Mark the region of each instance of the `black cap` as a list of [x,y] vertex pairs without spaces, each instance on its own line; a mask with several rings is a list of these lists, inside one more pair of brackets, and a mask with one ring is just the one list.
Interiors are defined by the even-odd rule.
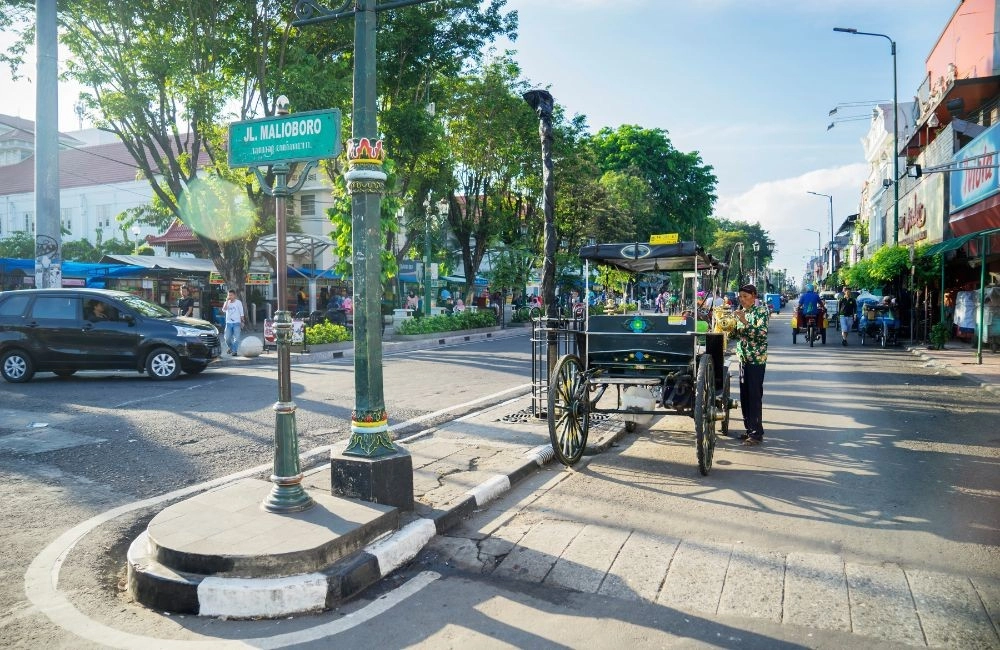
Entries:
[[747,293],[753,295],[757,295],[757,289],[755,285],[751,284],[747,284],[740,287],[739,291]]

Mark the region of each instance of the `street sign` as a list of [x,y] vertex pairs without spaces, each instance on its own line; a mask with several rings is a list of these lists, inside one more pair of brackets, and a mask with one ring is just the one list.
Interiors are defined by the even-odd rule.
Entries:
[[667,234],[654,234],[650,235],[649,244],[655,245],[658,244],[676,244],[679,240],[679,233],[669,233]]
[[335,109],[292,114],[232,123],[229,127],[229,166],[233,168],[259,166],[333,158],[340,154],[340,111]]

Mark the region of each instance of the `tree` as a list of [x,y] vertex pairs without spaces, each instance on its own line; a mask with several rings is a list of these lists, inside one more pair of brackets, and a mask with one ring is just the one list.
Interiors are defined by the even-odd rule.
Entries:
[[717,181],[710,166],[704,165],[698,152],[682,153],[674,148],[665,131],[658,129],[645,129],[635,125],[624,125],[615,130],[605,127],[594,136],[593,143],[602,170],[637,173],[647,182],[655,209],[648,224],[636,224],[641,228],[636,238],[645,242],[650,234],[677,232],[684,239],[699,239],[707,225],[716,198],[715,189]]
[[[292,74],[284,79],[285,64],[300,65],[304,58],[300,49],[290,48],[290,8],[248,0],[216,0],[212,2],[136,3],[126,0],[81,0],[60,5],[60,41],[73,55],[67,63],[67,75],[90,89],[82,98],[98,126],[118,135],[155,193],[151,223],[164,224],[166,214],[191,226],[192,214],[182,211],[183,196],[201,174],[234,184],[244,192],[255,209],[254,219],[221,229],[234,234],[231,239],[219,240],[193,226],[193,230],[229,286],[242,295],[245,273],[260,234],[273,231],[274,202],[263,194],[255,178],[243,170],[230,170],[226,163],[225,124],[234,117],[224,112],[227,106],[239,101],[241,118],[274,113],[276,88],[289,79],[311,89],[319,85],[315,79],[304,80]],[[33,1],[7,0],[10,22],[22,26],[22,44],[31,37]],[[201,216],[203,221],[216,222],[230,218],[228,210]],[[7,59],[16,65],[24,52],[23,47]]]
[[455,81],[449,104],[463,107],[461,112],[447,114],[448,151],[453,157],[450,167],[454,175],[448,191],[446,220],[458,244],[466,281],[465,296],[472,299],[474,280],[488,247],[504,224],[516,222],[526,207],[521,185],[525,169],[537,162],[537,118],[520,96],[528,89],[515,62],[500,57],[474,74]]
[[25,232],[16,232],[0,240],[0,257],[14,258],[19,259],[34,259],[36,246],[34,237],[29,235]]

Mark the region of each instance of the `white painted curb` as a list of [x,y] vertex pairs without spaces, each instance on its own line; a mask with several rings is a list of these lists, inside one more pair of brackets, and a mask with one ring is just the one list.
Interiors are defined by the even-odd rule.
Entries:
[[484,505],[510,489],[510,478],[506,475],[496,475],[467,491],[466,494],[473,496],[478,507]]
[[271,618],[309,611],[318,611],[324,608],[328,590],[327,578],[320,574],[303,574],[284,578],[250,579],[208,577],[201,581],[197,589],[200,616],[226,616],[240,618],[260,617]]
[[407,525],[386,539],[374,543],[363,549],[377,558],[380,574],[383,578],[400,566],[414,558],[417,554],[436,534],[436,525],[432,519],[421,518]]

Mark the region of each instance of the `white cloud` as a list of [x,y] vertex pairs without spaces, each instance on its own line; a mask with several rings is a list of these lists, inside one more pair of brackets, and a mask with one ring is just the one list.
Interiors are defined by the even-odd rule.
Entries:
[[829,200],[825,197],[812,195],[809,191],[833,196],[834,229],[838,228],[848,215],[857,213],[862,185],[868,173],[868,166],[865,162],[827,169],[816,170],[796,177],[756,184],[749,190],[737,195],[720,197],[716,206],[716,215],[723,218],[758,223],[767,231],[776,244],[774,268],[787,269],[790,275],[800,279],[805,265],[803,257],[814,254],[817,246],[817,235],[806,228],[822,231],[820,240],[824,245],[830,238]]

